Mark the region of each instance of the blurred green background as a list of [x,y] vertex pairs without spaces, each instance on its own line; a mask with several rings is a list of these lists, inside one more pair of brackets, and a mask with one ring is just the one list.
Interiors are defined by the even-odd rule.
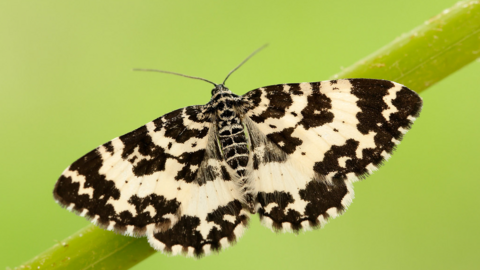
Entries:
[[[220,83],[227,73],[256,48],[269,41],[270,46],[252,59],[230,78],[227,85],[234,93],[241,94],[257,87],[281,83],[325,80],[457,2],[453,0],[421,1],[251,1],[113,1],[5,0],[0,2],[0,179],[0,268],[17,266],[87,225],[87,221],[59,207],[53,200],[51,192],[58,177],[69,164],[98,145],[138,127],[155,118],[180,107],[209,102],[211,86],[206,83],[163,74],[132,72],[131,68],[157,68],[203,77]],[[476,61],[422,93],[424,104],[423,112],[391,160],[379,171],[365,181],[355,183],[356,198],[346,214],[330,222],[324,229],[298,234],[276,234],[260,225],[256,216],[252,217],[250,228],[235,246],[215,255],[198,260],[154,254],[133,269],[258,269],[476,269],[480,267],[479,197],[480,107],[480,62]]]

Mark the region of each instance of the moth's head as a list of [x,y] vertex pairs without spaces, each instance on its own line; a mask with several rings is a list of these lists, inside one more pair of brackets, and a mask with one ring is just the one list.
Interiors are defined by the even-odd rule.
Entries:
[[214,89],[212,89],[211,93],[212,97],[217,94],[223,92],[230,92],[230,90],[222,84],[216,84]]

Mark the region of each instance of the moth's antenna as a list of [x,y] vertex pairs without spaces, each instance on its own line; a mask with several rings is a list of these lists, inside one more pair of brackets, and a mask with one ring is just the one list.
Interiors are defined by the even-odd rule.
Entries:
[[242,66],[242,65],[257,53],[269,45],[267,44],[269,43],[265,44],[256,50],[252,53],[245,59],[236,67],[229,73],[225,79],[222,84],[224,85],[226,81],[232,73]]
[[184,74],[173,72],[160,70],[152,69],[133,69],[133,71],[143,71],[154,72],[158,72],[163,73],[176,75],[188,78],[200,80],[205,81],[214,85],[215,86],[217,86],[218,85],[210,81],[203,78],[198,77],[190,76]]

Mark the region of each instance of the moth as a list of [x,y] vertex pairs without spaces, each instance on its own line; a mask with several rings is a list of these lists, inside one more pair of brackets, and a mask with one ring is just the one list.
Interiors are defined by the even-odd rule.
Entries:
[[280,84],[258,88],[240,96],[233,93],[225,85],[226,79],[258,50],[230,72],[222,85],[204,79],[166,71],[152,70],[207,81],[215,86],[211,93],[211,100],[205,105],[189,106],[166,114],[133,131],[101,145],[77,160],[64,171],[54,187],[54,198],[62,206],[90,220],[102,228],[131,236],[146,236],[154,249],[173,255],[199,256],[211,254],[236,242],[246,228],[251,214],[259,213],[262,224],[276,231],[293,232],[322,227],[328,220],[344,212],[352,201],[354,193],[352,183],[370,174],[386,161],[419,114],[422,106],[422,100],[415,92],[400,84],[391,81],[371,79],[344,79],[306,83]]

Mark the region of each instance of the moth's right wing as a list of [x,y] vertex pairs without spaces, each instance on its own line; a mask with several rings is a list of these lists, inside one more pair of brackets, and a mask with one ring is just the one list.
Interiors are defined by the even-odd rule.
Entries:
[[95,223],[101,227],[124,234],[139,236],[146,235],[150,243],[155,249],[175,254],[200,255],[227,245],[241,235],[248,220],[248,214],[242,211],[237,184],[227,169],[226,163],[219,154],[214,125],[209,117],[202,116],[202,106],[190,106],[167,114],[129,133],[114,139],[90,152],[75,162],[65,170],[55,186],[54,196],[58,203]]
[[253,166],[252,178],[257,192],[257,209],[265,225],[274,229],[286,231],[306,229],[323,225],[329,217],[335,217],[347,208],[353,197],[353,182],[370,174],[378,168],[390,155],[419,114],[422,106],[422,100],[415,92],[400,84],[390,81],[370,79],[343,79],[339,80],[295,84],[273,85],[250,91],[242,97],[245,122],[251,138]]

